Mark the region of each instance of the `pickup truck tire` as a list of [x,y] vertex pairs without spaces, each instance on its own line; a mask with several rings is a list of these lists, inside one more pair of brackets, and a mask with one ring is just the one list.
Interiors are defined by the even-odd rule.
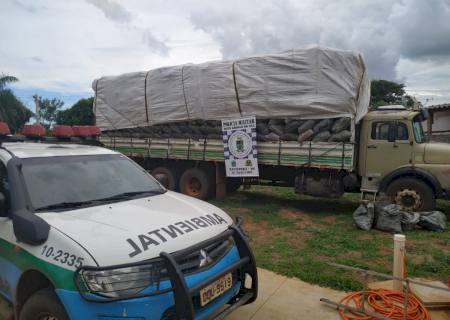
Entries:
[[165,167],[158,167],[151,171],[152,176],[153,175],[163,175],[165,178],[166,183],[163,185],[168,189],[174,191],[178,191],[178,187],[179,175],[177,171],[171,168]]
[[25,303],[20,313],[19,320],[70,320],[64,308],[56,294],[53,289],[43,289],[33,294]]
[[431,211],[435,209],[436,202],[435,195],[431,187],[430,187],[423,181],[412,178],[400,178],[395,180],[388,186],[386,191],[392,202],[401,205],[404,210],[413,211]]
[[212,177],[208,173],[203,170],[199,168],[189,168],[181,175],[180,182],[180,189],[181,193],[203,200],[207,199],[213,193],[214,187],[214,182]]

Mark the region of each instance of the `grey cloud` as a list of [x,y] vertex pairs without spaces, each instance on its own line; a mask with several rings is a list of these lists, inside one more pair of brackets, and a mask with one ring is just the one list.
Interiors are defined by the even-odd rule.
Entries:
[[124,7],[118,3],[112,0],[85,0],[89,3],[93,5],[103,12],[106,18],[118,23],[129,23],[131,20],[131,15],[129,11]]
[[227,58],[270,52],[314,44],[360,51],[364,55],[371,78],[397,79],[396,66],[402,57],[422,59],[434,55],[450,55],[450,13],[448,0],[433,0],[429,1],[415,0],[383,0],[373,1],[345,0],[325,1],[327,0],[291,1],[287,0],[277,1],[252,0],[246,2],[230,0],[227,5],[210,1],[192,9],[190,19],[195,27],[208,33],[220,43],[222,54]]
[[142,34],[142,40],[144,44],[148,47],[151,52],[159,54],[163,56],[167,56],[169,52],[169,48],[164,42],[160,40],[154,35],[150,29],[146,28],[142,28],[135,26],[131,24],[132,20],[133,20],[132,15],[126,8],[118,3],[111,0],[86,0],[87,2],[92,4],[99,9],[104,13],[105,17],[119,24],[123,24],[127,27],[134,31]]
[[34,56],[30,58],[32,60],[36,62],[43,62],[42,58],[41,58],[37,56]]
[[436,56],[437,57],[448,57],[450,54],[450,1],[446,0],[434,0],[430,1],[414,0],[410,0],[396,6],[390,18],[392,26],[399,32],[400,50],[402,55],[408,58],[419,59]]
[[162,41],[156,38],[153,33],[148,29],[146,29],[142,31],[143,41],[148,47],[150,51],[164,56],[167,56],[169,52],[169,47]]

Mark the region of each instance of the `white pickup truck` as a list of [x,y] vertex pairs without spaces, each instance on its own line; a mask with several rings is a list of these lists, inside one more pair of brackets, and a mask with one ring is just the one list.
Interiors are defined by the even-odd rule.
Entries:
[[212,316],[220,320],[241,305],[255,301],[257,294],[257,274],[255,260],[239,221],[235,223],[224,211],[210,204],[166,189],[143,169],[124,155],[104,148],[83,145],[10,142],[0,146],[0,294],[12,304],[16,320],[72,319],[202,319]]

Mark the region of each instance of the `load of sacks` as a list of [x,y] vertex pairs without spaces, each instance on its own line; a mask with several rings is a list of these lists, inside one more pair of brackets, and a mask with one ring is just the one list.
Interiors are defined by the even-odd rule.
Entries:
[[[349,142],[352,136],[351,129],[351,122],[350,118],[342,117],[344,118],[309,120],[287,119],[257,119],[256,128],[258,141],[297,141],[301,143],[308,141],[317,142]],[[116,136],[143,138],[163,138],[222,139],[222,132],[221,121],[205,120],[194,120],[190,121],[162,124],[141,128],[124,129],[113,131],[103,132],[107,134],[112,133]]]

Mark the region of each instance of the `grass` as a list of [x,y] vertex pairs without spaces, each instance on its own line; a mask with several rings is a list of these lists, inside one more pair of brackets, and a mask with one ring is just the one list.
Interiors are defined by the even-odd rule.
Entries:
[[[241,216],[246,219],[245,228],[250,235],[258,266],[291,277],[296,277],[304,281],[341,290],[360,290],[363,285],[362,275],[328,266],[329,261],[386,273],[390,273],[392,268],[392,235],[375,230],[363,231],[356,228],[352,221],[352,213],[358,206],[359,195],[347,194],[339,199],[324,199],[297,195],[291,188],[265,187],[256,186],[249,190],[237,192],[223,200],[213,200],[212,203],[220,207],[234,217]],[[417,229],[407,233],[407,269],[409,276],[441,280],[446,282],[450,274],[450,231],[436,232]],[[450,216],[450,201],[438,201],[438,208]]]

